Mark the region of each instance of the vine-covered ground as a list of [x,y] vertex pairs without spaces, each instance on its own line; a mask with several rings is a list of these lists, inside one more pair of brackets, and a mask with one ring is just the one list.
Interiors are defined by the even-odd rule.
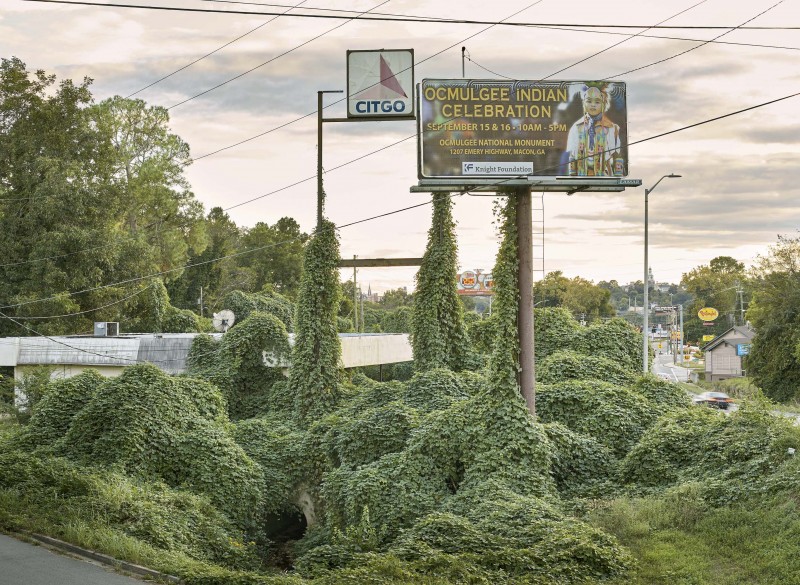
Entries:
[[615,321],[585,329],[560,310],[537,310],[537,350],[541,352],[536,422],[518,396],[501,394],[486,374],[436,369],[418,373],[407,382],[377,382],[359,374],[341,382],[338,401],[312,423],[300,416],[288,382],[278,371],[246,357],[249,346],[287,350],[285,327],[274,315],[255,311],[220,342],[198,340],[192,377],[171,377],[150,366],[133,366],[117,379],[104,379],[93,372],[51,383],[26,426],[6,424],[0,463],[0,523],[6,530],[38,530],[182,576],[189,583],[577,583],[589,582],[706,583],[715,574],[714,563],[725,562],[728,582],[789,583],[776,575],[799,575],[797,492],[800,468],[788,449],[800,447],[799,431],[755,402],[729,416],[691,405],[680,387],[651,377],[637,377],[635,355],[640,337]]
[[[406,381],[377,382],[361,372],[341,372],[336,334],[338,242],[332,225],[325,221],[306,249],[305,270],[295,316],[278,295],[234,298],[245,317],[218,341],[206,335],[195,339],[186,376],[172,377],[149,365],[135,365],[113,380],[88,371],[74,378],[46,383],[24,426],[5,420],[0,437],[0,529],[39,531],[180,577],[190,585],[265,584],[573,584],[594,583],[681,584],[800,583],[799,430],[770,412],[767,402],[754,398],[729,415],[692,405],[682,387],[639,373],[641,337],[624,322],[616,319],[583,327],[562,309],[535,310],[537,369],[536,418],[518,392],[517,294],[514,199],[498,212],[502,243],[494,273],[497,285],[494,316],[464,329],[453,291],[440,292],[432,265],[456,260],[449,199],[437,198],[426,261],[418,281],[421,292],[415,329],[416,372]],[[293,364],[288,376],[279,365],[290,355]],[[293,348],[287,330],[296,331]],[[453,352],[454,339],[465,345]]]

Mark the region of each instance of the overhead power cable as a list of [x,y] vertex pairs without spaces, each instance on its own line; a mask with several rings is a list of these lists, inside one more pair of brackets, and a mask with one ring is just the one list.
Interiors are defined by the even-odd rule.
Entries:
[[[291,120],[285,123],[253,136],[205,154],[198,157],[194,157],[190,162],[206,158],[236,147],[271,133],[317,114],[317,109],[306,114]],[[447,51],[495,27],[499,23],[494,23],[472,34],[417,62],[416,66],[430,60]],[[542,2],[544,0],[538,0],[504,18],[500,23],[504,22]],[[348,99],[350,95],[348,95],[327,105],[322,109],[327,109]],[[408,69],[403,69],[396,73],[402,73]],[[380,81],[375,83],[371,88],[380,83]]]
[[[641,36],[648,31],[672,19],[677,17],[706,2],[708,0],[701,0],[701,1],[687,8],[682,10],[675,14],[643,30],[632,35],[626,35],[626,38],[605,48],[575,62],[546,76],[541,78],[540,81],[546,80],[579,64],[583,63],[624,43],[630,40]],[[476,62],[468,54],[467,59],[482,69],[494,75],[508,79],[515,79],[513,78],[496,72]]]
[[[177,107],[213,91],[247,75],[272,62],[303,47],[324,36],[348,24],[366,14],[373,9],[370,9],[335,26],[289,49],[258,65],[208,89],[183,100],[167,108],[167,110],[171,110]],[[376,8],[384,5],[392,0],[386,0],[372,8]]]
[[[702,47],[710,43],[712,41],[705,41],[684,51],[660,60],[617,74],[605,77],[604,79],[610,79],[638,71],[667,61],[679,57]],[[742,30],[743,26],[773,9],[784,2],[780,0],[778,2],[758,14],[747,20],[743,24],[722,33],[713,39],[712,40],[718,39],[736,30]]]
[[[464,19],[446,19],[422,17],[393,17],[371,16],[361,20],[384,22],[401,22],[467,25],[498,25],[522,27],[534,26],[539,27],[564,27],[571,26],[576,27],[610,29],[636,29],[647,28],[647,25],[564,23],[501,22],[495,21]],[[284,15],[276,12],[228,10],[166,6],[91,2],[83,0],[21,0],[30,2],[99,7],[108,8],[121,8],[199,13],[265,16]],[[726,26],[673,25],[656,27],[660,29],[703,30],[725,30],[732,27]],[[351,16],[303,13],[285,15],[294,18],[340,19],[351,19]],[[742,27],[742,30],[799,30],[800,26],[766,26],[756,27]]]
[[[68,296],[73,296],[102,289],[140,281],[191,268],[260,251],[298,241],[298,238],[291,238],[283,241],[242,251],[212,259],[188,264],[183,266],[107,284],[68,293]],[[628,143],[629,147],[720,120],[793,98],[800,96],[800,92],[798,92],[732,112],[681,127],[632,142]],[[339,230],[431,204],[431,200],[423,203],[409,206],[337,226],[333,229]],[[49,297],[1,306],[0,309],[14,308],[40,302],[44,302],[62,297],[62,294]],[[496,187],[513,180],[527,177],[527,175],[499,180],[492,185]],[[557,166],[541,169],[542,172],[556,170]],[[393,144],[373,152],[380,151],[402,142],[402,140]],[[467,185],[463,192],[469,191],[471,187]],[[416,134],[408,137],[404,140],[415,138]],[[365,158],[368,154],[360,158]]]
[[[280,14],[259,25],[245,33],[224,44],[219,47],[172,72],[164,76],[136,91],[126,96],[125,100],[128,99],[184,70],[209,57],[227,47],[253,33],[274,21],[280,17]],[[294,6],[288,7],[286,11],[282,15],[304,4],[308,0],[303,0]]]

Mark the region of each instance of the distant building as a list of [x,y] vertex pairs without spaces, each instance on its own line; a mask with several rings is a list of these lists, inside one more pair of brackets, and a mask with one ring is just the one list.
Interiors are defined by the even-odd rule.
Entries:
[[705,374],[706,380],[711,382],[738,377],[743,377],[746,373],[743,367],[743,358],[749,354],[750,346],[755,335],[754,331],[746,326],[734,326],[723,333],[702,347],[705,360]]

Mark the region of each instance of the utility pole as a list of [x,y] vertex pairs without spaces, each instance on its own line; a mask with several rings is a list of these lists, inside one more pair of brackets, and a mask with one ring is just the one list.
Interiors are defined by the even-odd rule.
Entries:
[[533,249],[531,187],[515,188],[515,196],[517,200],[516,219],[518,238],[519,291],[518,312],[518,333],[520,345],[520,368],[519,381],[521,393],[526,402],[530,414],[535,416],[535,373],[534,342],[533,281]]
[[200,297],[198,302],[200,306],[200,316],[203,317],[204,307],[203,292],[203,288],[201,285],[200,290]]
[[318,136],[317,151],[317,229],[321,229],[323,215],[324,199],[323,181],[322,177],[323,169],[323,95],[327,93],[343,93],[343,90],[322,90],[318,92],[317,117],[317,132]]
[[[354,321],[355,330],[358,334],[359,330],[358,307],[358,298],[357,275],[357,269],[354,263],[353,268],[354,299],[354,307],[353,305]],[[358,258],[355,254],[353,257],[354,262]]]

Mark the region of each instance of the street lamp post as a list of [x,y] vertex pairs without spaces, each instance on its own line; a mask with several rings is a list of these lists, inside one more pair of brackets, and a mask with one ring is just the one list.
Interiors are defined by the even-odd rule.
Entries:
[[643,356],[642,360],[643,366],[643,375],[649,372],[648,362],[649,350],[648,344],[649,330],[648,320],[649,306],[648,294],[649,284],[648,243],[648,196],[664,178],[678,178],[682,175],[670,174],[662,176],[651,188],[645,190],[644,221],[644,272],[643,317]]

